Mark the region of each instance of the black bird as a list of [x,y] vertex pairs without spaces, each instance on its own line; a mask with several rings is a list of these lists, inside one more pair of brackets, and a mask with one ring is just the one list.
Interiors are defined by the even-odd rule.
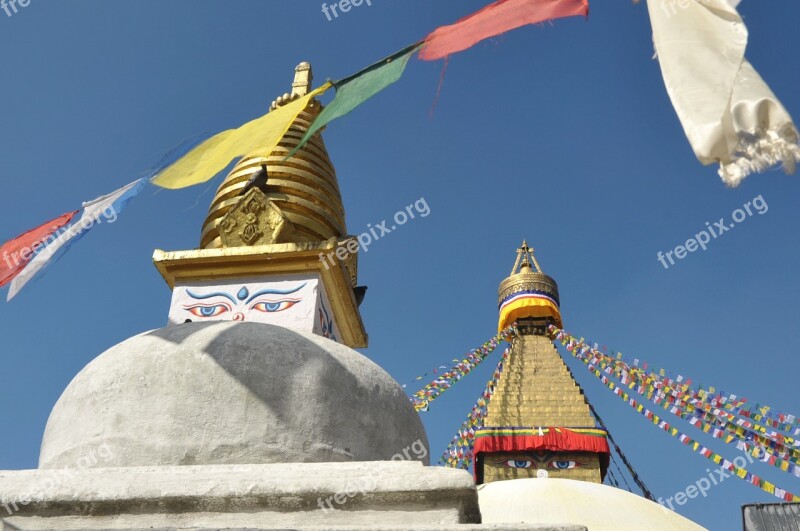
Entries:
[[261,169],[252,176],[239,195],[242,196],[246,194],[250,189],[256,187],[265,194],[267,194],[267,189],[268,173],[266,164],[262,164]]
[[354,293],[357,304],[360,307],[365,297],[368,286],[358,286],[354,288]]

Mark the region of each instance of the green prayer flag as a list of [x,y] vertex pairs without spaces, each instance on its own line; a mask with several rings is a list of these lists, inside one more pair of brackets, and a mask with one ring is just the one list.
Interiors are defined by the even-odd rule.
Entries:
[[286,159],[292,156],[307,143],[310,138],[323,127],[332,121],[347,114],[385,88],[399,80],[402,75],[411,56],[420,48],[421,44],[417,43],[406,48],[382,60],[343,80],[333,83],[336,89],[336,95],[334,99],[319,115],[311,125],[298,146],[287,155]]

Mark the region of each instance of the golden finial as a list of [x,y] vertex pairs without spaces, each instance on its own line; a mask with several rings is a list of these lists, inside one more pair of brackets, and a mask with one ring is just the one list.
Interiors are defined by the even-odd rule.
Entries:
[[292,86],[292,95],[299,97],[305,96],[310,90],[313,79],[313,74],[311,66],[308,62],[301,62],[295,69],[295,77]]
[[511,272],[511,275],[525,272],[523,269],[531,270],[531,263],[536,268],[536,272],[544,274],[538,263],[534,255],[534,249],[528,246],[527,241],[524,239],[521,247],[516,250],[517,257]]
[[[274,110],[308,94],[310,90],[313,79],[313,73],[311,65],[306,62],[301,62],[295,69],[295,75],[293,80],[291,93],[285,93],[274,100],[270,106],[270,111]],[[311,101],[310,106],[313,106],[315,103]]]

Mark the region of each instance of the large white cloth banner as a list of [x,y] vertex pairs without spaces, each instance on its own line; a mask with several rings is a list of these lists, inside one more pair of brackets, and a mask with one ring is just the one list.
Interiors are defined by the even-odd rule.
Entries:
[[647,0],[656,51],[667,90],[695,154],[704,165],[720,163],[719,177],[729,186],[736,186],[751,173],[764,171],[781,163],[787,173],[794,173],[800,154],[797,130],[789,114],[768,86],[745,58],[749,32],[736,9],[739,0]]

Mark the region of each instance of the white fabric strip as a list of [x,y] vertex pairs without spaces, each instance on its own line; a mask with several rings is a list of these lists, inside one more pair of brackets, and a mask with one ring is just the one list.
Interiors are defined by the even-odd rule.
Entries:
[[782,163],[787,173],[793,173],[800,156],[797,131],[789,114],[767,85],[745,58],[748,31],[736,9],[739,0],[647,0],[656,51],[667,90],[695,154],[703,164],[720,163],[719,175],[727,185],[736,186],[751,173],[763,171]]

